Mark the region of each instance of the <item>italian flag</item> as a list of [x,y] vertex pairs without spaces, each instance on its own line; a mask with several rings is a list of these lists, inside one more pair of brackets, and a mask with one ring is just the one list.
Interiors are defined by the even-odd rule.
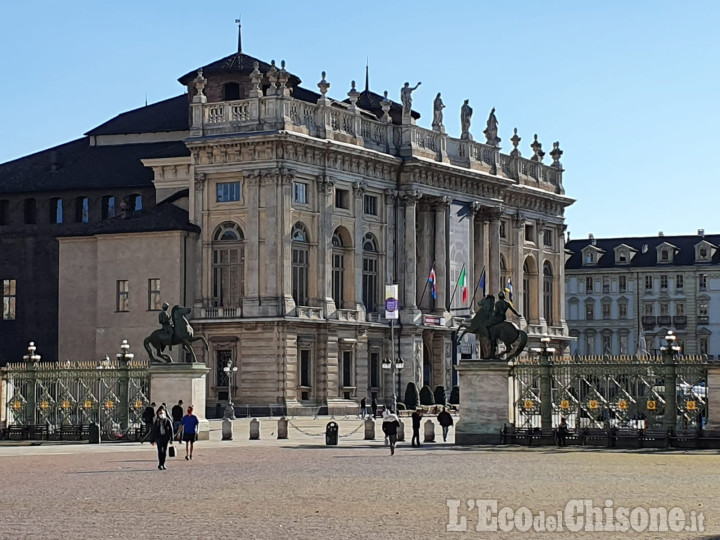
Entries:
[[466,272],[464,267],[463,267],[457,284],[461,287],[462,293],[462,303],[466,303],[468,299],[468,290],[466,282]]

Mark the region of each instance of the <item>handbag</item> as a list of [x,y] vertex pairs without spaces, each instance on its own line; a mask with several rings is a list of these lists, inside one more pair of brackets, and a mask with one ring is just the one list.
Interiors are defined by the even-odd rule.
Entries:
[[169,457],[174,458],[176,455],[176,453],[174,445],[170,444],[168,448],[168,455]]

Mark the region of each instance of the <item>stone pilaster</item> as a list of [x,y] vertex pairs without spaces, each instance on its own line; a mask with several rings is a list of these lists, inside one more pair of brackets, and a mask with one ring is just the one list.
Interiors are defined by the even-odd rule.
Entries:
[[[210,259],[210,247],[206,248],[203,247],[203,235],[198,235],[196,239],[192,241],[189,247],[192,251],[192,255],[195,262],[194,267],[190,272],[193,272],[193,280],[194,294],[193,305],[198,314],[200,308],[204,307],[204,298],[206,297],[203,285],[203,269]],[[195,173],[194,177],[195,179],[193,192],[192,211],[192,218],[193,222],[205,229],[204,217],[204,193],[206,186],[206,178],[205,174],[199,173]]]
[[[524,313],[523,306],[523,300],[526,293],[524,289],[523,276],[524,248],[523,250],[524,226],[524,220],[520,213],[516,213],[512,220],[512,259],[510,271],[513,285],[513,293],[515,309],[521,313],[521,319],[530,322],[530,313]],[[521,328],[525,325],[520,324]]]
[[396,236],[400,231],[395,231],[397,191],[389,189],[385,191],[386,224],[385,229],[385,252],[386,256],[385,261],[386,263],[384,281],[379,275],[380,281],[378,285],[383,293],[382,297],[384,300],[384,285],[387,284],[397,283],[398,277],[395,272],[395,248]]
[[448,299],[449,295],[448,270],[448,261],[447,252],[448,248],[447,225],[447,219],[450,202],[450,197],[442,197],[434,202],[433,206],[435,218],[435,229],[434,246],[436,270],[438,284],[437,291],[436,311],[443,316],[449,316],[448,312],[449,308]]
[[333,225],[332,221],[333,205],[332,197],[335,183],[333,178],[323,175],[318,177],[317,183],[319,218],[319,229],[324,241],[318,242],[319,278],[319,288],[318,295],[322,300],[323,310],[326,317],[332,318],[338,308],[343,306],[336,306],[332,296],[332,248],[330,240],[333,234]]
[[543,267],[545,259],[544,246],[544,231],[547,224],[544,220],[539,220],[536,224],[536,234],[537,256],[537,272],[538,270],[537,285],[538,319],[544,333],[547,333],[547,327],[548,321],[545,320],[544,315],[545,314],[544,307],[544,271]]
[[[280,258],[282,262],[282,292],[284,304],[283,311],[283,315],[288,315],[293,313],[295,309],[295,303],[292,296],[292,245],[291,234],[293,225],[292,206],[292,181],[294,176],[293,172],[282,169],[278,171],[279,179],[279,196],[281,211],[280,243],[283,252]],[[287,243],[282,240],[290,240]]]
[[259,278],[261,302],[260,311],[261,316],[277,316],[283,314],[282,263],[280,259],[280,248],[284,243],[283,223],[281,219],[279,210],[282,206],[283,187],[276,174],[265,172],[260,182],[260,200],[264,210],[263,235],[263,245],[260,250]]
[[488,290],[490,294],[497,295],[498,291],[504,288],[505,284],[501,283],[500,268],[500,221],[501,211],[493,209],[487,212],[489,220],[489,262],[487,271],[488,283]]
[[242,305],[244,317],[257,317],[260,303],[259,292],[260,268],[259,263],[260,241],[259,218],[259,195],[260,173],[253,172],[245,176],[247,204],[247,232],[244,252],[245,258],[244,265],[245,269],[244,278],[246,289],[243,293]]
[[400,315],[404,324],[415,324],[419,322],[420,314],[417,305],[417,283],[416,218],[417,204],[421,196],[420,192],[415,190],[402,193],[402,198],[404,206],[405,219],[403,251],[402,256],[402,265],[404,277],[403,298]]
[[362,181],[353,186],[353,190],[355,205],[354,209],[355,213],[354,244],[355,248],[354,253],[354,302],[355,308],[359,313],[359,320],[365,320],[364,312],[365,308],[362,296],[362,275],[363,253],[363,239],[365,230],[364,217],[364,198],[366,187]]

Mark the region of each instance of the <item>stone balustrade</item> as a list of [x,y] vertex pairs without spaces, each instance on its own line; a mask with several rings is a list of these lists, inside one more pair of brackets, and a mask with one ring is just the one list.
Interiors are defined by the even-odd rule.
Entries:
[[314,137],[352,144],[397,156],[415,156],[503,176],[523,184],[562,194],[562,167],[558,164],[545,164],[538,160],[519,157],[519,151],[512,155],[502,154],[499,147],[470,140],[453,138],[442,132],[427,129],[411,123],[399,125],[377,119],[374,115],[356,107],[322,98],[316,104],[284,96],[265,96],[242,100],[208,103],[192,102],[194,123],[191,129],[191,137],[281,129],[305,134]]

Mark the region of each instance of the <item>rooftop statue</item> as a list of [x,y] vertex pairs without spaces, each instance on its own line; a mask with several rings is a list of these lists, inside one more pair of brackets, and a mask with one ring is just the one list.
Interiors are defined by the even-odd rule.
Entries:
[[[185,317],[192,309],[176,305],[172,309],[169,316],[167,312],[169,305],[163,302],[162,310],[158,316],[158,321],[162,328],[154,331],[146,338],[143,343],[152,363],[172,363],[172,357],[164,351],[166,347],[171,351],[173,345],[181,345],[184,350],[191,355],[193,362],[197,362],[197,358],[190,344],[195,341],[201,340],[208,350],[208,344],[204,336],[194,336],[193,329]],[[151,350],[150,345],[155,349],[157,356]]]
[[[518,316],[521,316],[504,297],[504,292],[499,292],[497,303],[492,295],[488,295],[481,300],[476,314],[468,324],[464,323],[460,325],[462,329],[457,338],[458,343],[467,332],[475,334],[481,344],[481,359],[499,359],[504,355],[504,360],[508,361],[520,355],[524,350],[528,337],[526,332],[520,329],[513,323],[506,320],[505,312],[509,309]],[[502,356],[497,354],[497,341],[502,341],[506,347]]]
[[441,93],[438,93],[433,103],[433,119],[432,126],[433,130],[438,131],[443,131],[443,110],[445,106],[441,98]]
[[405,82],[404,86],[401,90],[402,112],[404,116],[410,116],[412,109],[412,92],[416,90],[420,86],[421,82],[418,82],[415,87],[410,87],[409,82]]
[[488,144],[492,146],[499,146],[501,139],[497,136],[498,132],[498,123],[497,119],[495,115],[495,107],[491,111],[487,121],[487,126],[484,132]]
[[461,139],[466,140],[472,140],[472,137],[469,132],[473,111],[469,104],[469,99],[466,99],[463,104],[461,108]]

